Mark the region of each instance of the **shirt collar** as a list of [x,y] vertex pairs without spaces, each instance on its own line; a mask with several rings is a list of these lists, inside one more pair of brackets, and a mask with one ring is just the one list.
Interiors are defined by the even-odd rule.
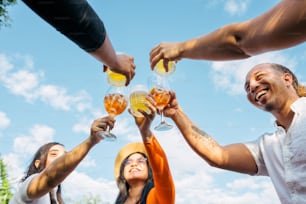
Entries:
[[[290,107],[292,111],[296,114],[298,114],[304,109],[306,109],[306,97],[300,97],[300,98],[296,100],[296,101],[292,103]],[[278,125],[276,120],[275,119],[274,125],[277,129],[279,131],[284,131],[284,128],[283,127]]]

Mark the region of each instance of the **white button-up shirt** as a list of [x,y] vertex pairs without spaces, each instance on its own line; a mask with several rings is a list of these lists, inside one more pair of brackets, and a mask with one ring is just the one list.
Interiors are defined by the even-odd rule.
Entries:
[[246,145],[251,152],[256,162],[258,169],[257,175],[270,176],[281,202],[285,204],[297,204],[306,203],[306,97],[302,97],[292,104],[291,108],[295,114],[292,122],[287,132],[280,126],[276,126],[277,130],[271,134],[265,134],[255,141],[254,142],[246,143]]

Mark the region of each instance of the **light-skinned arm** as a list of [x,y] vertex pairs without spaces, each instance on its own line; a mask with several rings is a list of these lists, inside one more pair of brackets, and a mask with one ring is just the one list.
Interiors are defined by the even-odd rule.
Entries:
[[92,148],[101,141],[102,137],[97,132],[102,130],[106,130],[107,126],[109,126],[111,130],[114,125],[114,118],[108,115],[107,117],[96,119],[92,124],[89,137],[77,146],[68,152],[56,159],[49,165],[37,176],[31,181],[29,185],[27,190],[29,198],[33,199],[38,198],[47,193],[51,191],[52,189],[60,184],[78,165],[85,157]]
[[255,174],[257,171],[257,167],[255,161],[252,156],[250,152],[244,144],[233,144],[222,146],[212,137],[208,134],[202,130],[184,113],[182,109],[179,105],[176,98],[176,94],[174,92],[170,92],[171,94],[171,99],[170,103],[164,110],[164,115],[171,118],[175,123],[178,128],[186,141],[193,150],[210,165],[216,167],[241,173],[251,174]]
[[278,50],[288,48],[304,42],[306,39],[306,1],[302,0],[283,0],[266,12],[252,19],[239,23],[229,24],[219,28],[212,32],[199,37],[184,41],[185,42],[162,42],[151,50],[150,55],[151,68],[153,69],[155,65],[160,59],[164,59],[173,61],[177,61],[184,58],[204,60],[232,60],[243,59],[269,51]]
[[103,22],[88,2],[87,0],[21,0],[38,15],[58,31],[77,45],[82,49],[101,62],[109,67],[112,71],[120,73],[126,76],[126,85],[128,85],[134,76],[136,67],[134,63],[134,58],[131,56],[123,54],[117,55],[110,40]]

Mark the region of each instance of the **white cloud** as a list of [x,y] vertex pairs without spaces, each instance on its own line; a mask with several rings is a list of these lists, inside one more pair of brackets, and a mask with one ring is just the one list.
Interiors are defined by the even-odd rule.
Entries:
[[[44,77],[44,73],[40,71],[32,71],[33,64],[34,64],[31,58],[27,56],[18,56],[12,59],[2,54],[0,56],[0,69],[1,77],[0,79],[5,87],[12,93],[16,95],[24,97],[26,101],[30,102],[34,102],[36,100],[40,100],[54,108],[60,110],[68,111],[72,109],[81,112],[87,110],[91,108],[91,98],[86,91],[81,91],[75,95],[68,94],[66,89],[62,87],[57,86],[50,84],[44,84],[41,82],[43,77]],[[9,61],[14,61],[14,65]]]
[[13,69],[13,64],[11,64],[8,58],[8,57],[3,54],[0,53],[0,79],[2,79],[6,72],[7,72],[12,69]]
[[249,3],[249,0],[227,0],[225,3],[224,7],[225,11],[229,13],[231,15],[241,15],[245,13],[247,11]]
[[16,186],[17,186],[20,181],[20,179],[24,176],[24,172],[25,170],[20,162],[20,155],[19,155],[15,153],[9,153],[11,154],[1,155],[6,166],[6,169],[8,173],[10,183],[12,186],[14,190]]
[[100,179],[96,179],[92,178],[85,174],[74,171],[73,173],[69,175],[63,183],[63,191],[66,193],[63,193],[64,197],[68,198],[72,198],[74,200],[78,200],[84,196],[85,195],[90,194],[94,196],[98,196],[100,197],[102,202],[99,203],[112,203],[114,202],[118,192],[117,187],[114,180]]
[[49,104],[56,109],[62,110],[66,110],[67,111],[72,109],[70,108],[74,108],[79,111],[84,111],[84,109],[89,108],[91,103],[91,97],[84,91],[82,91],[77,94],[73,96],[66,94],[67,90],[64,88],[53,85],[41,85],[37,91],[37,94],[43,102]]
[[84,158],[84,161],[83,159],[79,166],[84,168],[93,167],[97,166],[96,161],[96,160],[89,156],[88,156]]
[[89,134],[90,132],[91,123],[93,122],[92,119],[85,118],[81,118],[77,123],[73,125],[72,129],[74,132],[81,133]]
[[32,73],[26,70],[19,70],[17,71],[6,75],[2,80],[5,85],[6,88],[11,92],[16,95],[20,95],[24,97],[25,97],[26,100],[31,101],[36,98],[35,94],[33,94],[33,90],[38,86],[39,82],[39,74],[35,73]]
[[54,129],[44,125],[34,125],[30,130],[30,131],[29,135],[23,136],[19,136],[14,139],[14,152],[26,157],[29,155],[33,155],[35,152],[42,144],[53,141]]
[[296,65],[295,58],[283,55],[282,55],[277,52],[268,53],[252,57],[248,59],[242,60],[232,61],[212,62],[212,77],[215,87],[218,88],[224,89],[229,95],[233,95],[244,94],[244,87],[245,77],[248,71],[257,64],[269,62],[270,63],[277,63],[286,66],[292,70],[294,70],[294,66]]
[[3,129],[9,126],[10,124],[10,120],[7,116],[5,112],[0,112],[0,129]]

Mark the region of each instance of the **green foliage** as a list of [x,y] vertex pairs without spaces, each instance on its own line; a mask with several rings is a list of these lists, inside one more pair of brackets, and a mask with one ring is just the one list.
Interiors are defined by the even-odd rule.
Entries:
[[0,184],[0,203],[3,204],[8,204],[8,203],[12,196],[11,189],[7,174],[6,167],[2,159],[0,157],[0,179],[1,177]]
[[13,5],[17,3],[17,0],[0,0],[0,28],[4,26],[8,26],[9,24],[10,19],[8,13],[7,7],[11,5]]

